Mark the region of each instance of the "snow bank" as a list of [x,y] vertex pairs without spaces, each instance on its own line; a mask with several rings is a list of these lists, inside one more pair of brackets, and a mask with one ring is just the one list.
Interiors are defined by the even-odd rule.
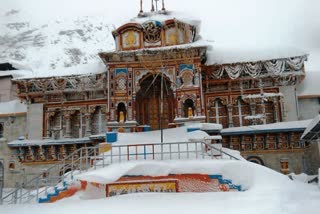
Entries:
[[260,165],[245,161],[225,160],[182,160],[177,161],[152,161],[130,162],[118,164],[113,164],[108,167],[89,172],[76,176],[76,179],[105,184],[114,182],[121,177],[125,175],[140,176],[165,176],[171,174],[190,174],[194,173],[214,175],[215,174],[223,175],[224,178],[231,179],[234,184],[241,185],[243,189],[254,191],[260,191],[264,189],[277,189],[284,185],[290,185],[291,183],[290,179],[286,176]]

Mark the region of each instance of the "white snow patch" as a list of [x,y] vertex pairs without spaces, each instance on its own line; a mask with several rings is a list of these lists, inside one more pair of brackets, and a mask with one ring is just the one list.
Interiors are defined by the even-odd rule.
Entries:
[[230,44],[214,43],[212,50],[207,52],[207,60],[206,65],[214,65],[229,64],[238,63],[255,62],[272,60],[277,59],[282,59],[301,56],[307,55],[307,52],[300,50],[296,48],[288,47],[273,47],[269,46],[265,47],[262,45],[257,46],[253,46],[249,44]]
[[25,113],[27,112],[27,105],[23,103],[22,103],[18,100],[12,100],[14,101],[4,102],[0,102],[0,115],[5,114]]

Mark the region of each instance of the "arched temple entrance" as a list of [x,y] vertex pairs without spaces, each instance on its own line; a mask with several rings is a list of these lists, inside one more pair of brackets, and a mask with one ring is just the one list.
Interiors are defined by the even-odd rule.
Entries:
[[170,80],[165,77],[162,78],[161,75],[154,75],[150,74],[144,78],[140,82],[140,89],[137,94],[136,99],[136,114],[137,120],[140,125],[150,125],[152,130],[156,130],[161,128],[160,124],[161,118],[161,80],[163,79],[162,89],[163,91],[163,116],[162,114],[163,122],[163,128],[168,128],[168,124],[173,122],[174,118],[174,97],[173,92],[170,86],[171,86]]

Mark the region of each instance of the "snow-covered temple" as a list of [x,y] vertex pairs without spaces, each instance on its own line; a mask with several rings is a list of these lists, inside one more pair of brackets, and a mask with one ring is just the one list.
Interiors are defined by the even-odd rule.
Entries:
[[163,6],[162,10],[147,12],[140,11],[137,17],[119,27],[112,32],[116,46],[116,51],[98,53],[106,67],[96,65],[77,68],[73,71],[43,76],[31,75],[17,78],[13,81],[17,86],[18,97],[28,104],[27,122],[28,126],[26,140],[12,141],[9,146],[16,151],[16,155],[21,162],[30,165],[35,163],[51,164],[62,159],[80,147],[95,145],[105,140],[91,136],[103,134],[107,131],[136,132],[143,130],[158,130],[164,128],[180,127],[187,123],[201,122],[221,124],[224,128],[221,132],[223,146],[237,150],[247,159],[286,173],[293,171],[297,173],[304,171],[304,153],[309,144],[299,139],[310,121],[299,121],[295,87],[304,80],[305,74],[304,64],[309,54],[292,48],[228,47],[203,39],[200,35],[200,22],[166,10]]

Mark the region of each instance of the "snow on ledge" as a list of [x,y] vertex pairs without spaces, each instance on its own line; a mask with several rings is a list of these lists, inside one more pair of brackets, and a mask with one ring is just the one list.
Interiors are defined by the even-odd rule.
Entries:
[[288,47],[268,47],[258,46],[260,47],[249,45],[243,45],[235,44],[237,45],[227,44],[228,45],[214,43],[212,50],[207,51],[207,60],[206,65],[218,65],[240,63],[255,62],[272,60],[279,59],[283,59],[308,55],[306,52],[296,48]]
[[223,134],[233,133],[244,132],[250,132],[269,131],[283,130],[296,129],[306,129],[312,120],[301,120],[303,121],[298,121],[282,122],[269,124],[263,125],[256,125],[239,127],[229,128],[224,129],[220,132]]

